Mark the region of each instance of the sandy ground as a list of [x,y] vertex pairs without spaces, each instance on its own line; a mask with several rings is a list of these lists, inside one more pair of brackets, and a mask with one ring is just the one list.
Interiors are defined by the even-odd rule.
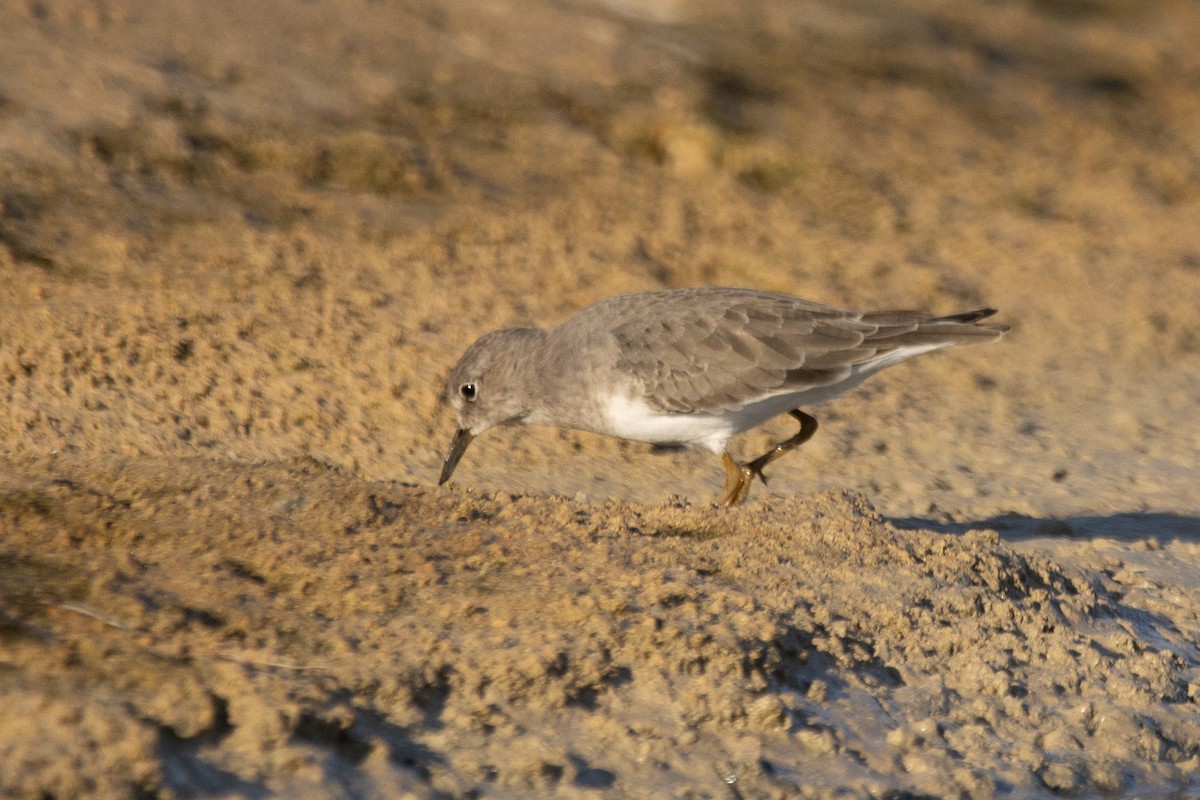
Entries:
[[[463,2],[0,2],[0,797],[541,797],[686,798],[1090,796],[1200,796],[1200,5],[1182,0],[739,2],[658,0]],[[748,285],[856,307],[956,310],[991,304],[1013,331],[999,343],[910,361],[815,413],[822,430],[738,510],[713,506],[723,474],[716,458],[546,429],[492,431],[475,442],[448,487],[433,487],[453,426],[440,387],[460,351],[481,333],[506,324],[551,324],[611,293],[690,285]],[[750,456],[792,430],[785,418],[737,443]]]

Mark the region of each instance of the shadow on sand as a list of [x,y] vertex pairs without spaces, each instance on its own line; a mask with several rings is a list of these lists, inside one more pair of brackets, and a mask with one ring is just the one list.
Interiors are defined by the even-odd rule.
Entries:
[[1088,515],[1069,517],[1063,519],[1041,518],[1017,514],[1007,514],[980,520],[961,522],[942,522],[916,517],[889,518],[890,522],[900,529],[921,529],[949,533],[962,533],[974,529],[993,529],[1006,540],[1015,542],[1033,539],[1052,538],[1076,539],[1089,538],[1106,538],[1124,542],[1144,541],[1152,538],[1163,544],[1174,542],[1200,542],[1200,518],[1164,512],[1123,512],[1106,516]]

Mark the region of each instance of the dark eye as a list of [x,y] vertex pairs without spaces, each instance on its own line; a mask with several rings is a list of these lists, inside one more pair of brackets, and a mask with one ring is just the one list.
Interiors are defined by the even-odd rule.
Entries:
[[465,383],[460,388],[460,393],[462,397],[468,401],[473,401],[476,397],[477,392],[475,384],[471,383]]

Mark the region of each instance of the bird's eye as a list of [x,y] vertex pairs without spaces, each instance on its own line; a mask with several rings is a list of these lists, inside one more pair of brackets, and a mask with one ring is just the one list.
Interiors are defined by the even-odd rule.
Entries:
[[472,401],[476,398],[477,390],[475,384],[471,383],[465,383],[460,388],[460,393],[463,398],[468,401]]

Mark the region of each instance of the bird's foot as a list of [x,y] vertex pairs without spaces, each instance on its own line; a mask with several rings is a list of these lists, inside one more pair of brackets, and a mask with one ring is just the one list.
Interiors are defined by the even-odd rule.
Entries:
[[753,462],[739,464],[727,453],[722,454],[726,475],[722,504],[733,506],[743,502],[749,497],[749,489],[756,475],[765,484],[767,479],[761,470],[761,466]]

